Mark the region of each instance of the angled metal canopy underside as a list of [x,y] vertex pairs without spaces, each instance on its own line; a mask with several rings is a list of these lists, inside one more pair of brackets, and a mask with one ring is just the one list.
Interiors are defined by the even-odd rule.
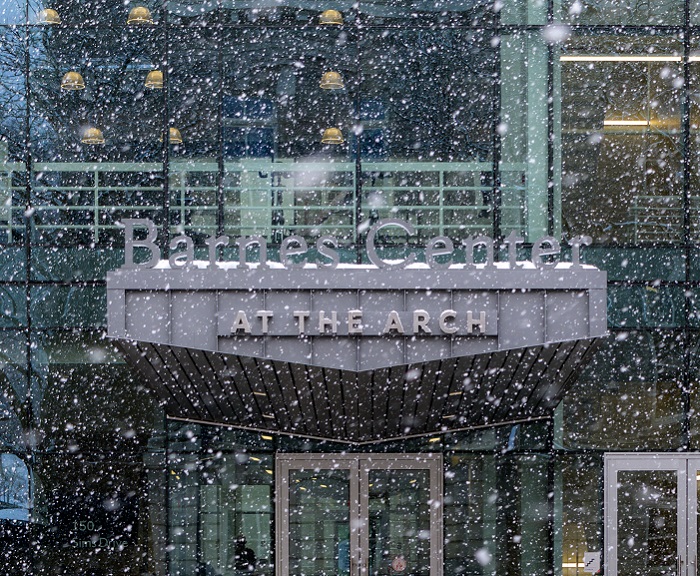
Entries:
[[159,344],[122,340],[118,342],[129,363],[133,365],[161,399],[169,416],[275,433],[283,433],[355,443],[365,443],[539,418],[549,416],[593,350],[597,340],[593,338],[380,369],[366,372],[354,372]]

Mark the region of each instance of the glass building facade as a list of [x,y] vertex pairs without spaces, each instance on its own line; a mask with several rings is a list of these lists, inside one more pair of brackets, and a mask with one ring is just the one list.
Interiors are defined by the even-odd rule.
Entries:
[[[374,0],[351,2],[212,0],[133,3],[113,0],[0,0],[0,572],[7,574],[229,576],[250,572],[267,576],[388,575],[579,575],[589,569],[586,553],[615,549],[606,566],[609,574],[696,574],[697,529],[698,375],[700,272],[700,4],[694,1]],[[204,256],[209,235],[265,236],[273,253],[283,237],[296,233],[312,241],[328,234],[340,239],[344,262],[363,262],[367,227],[382,218],[401,218],[414,224],[418,234],[382,236],[383,252],[401,255],[439,234],[457,240],[481,234],[501,239],[514,232],[523,238],[523,254],[544,234],[565,240],[584,233],[593,239],[582,258],[608,272],[608,336],[549,419],[359,446],[171,419],[106,336],[106,272],[123,265],[125,217],[156,221],[163,242],[185,232]],[[240,563],[240,534],[256,558],[251,570]],[[302,454],[335,455],[333,467],[303,460]],[[367,531],[352,537],[351,523],[359,518]],[[439,523],[431,504],[439,487]],[[398,466],[407,453],[421,464]],[[618,490],[606,497],[613,472]]]

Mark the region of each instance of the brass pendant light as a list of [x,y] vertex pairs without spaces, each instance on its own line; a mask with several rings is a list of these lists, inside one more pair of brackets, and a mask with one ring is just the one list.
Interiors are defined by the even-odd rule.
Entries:
[[145,81],[145,87],[151,89],[163,89],[164,84],[163,81],[163,73],[158,70],[151,70],[148,74]]
[[48,8],[46,9],[42,9],[38,14],[37,21],[39,24],[54,25],[60,24],[61,22],[59,15],[57,11],[53,9]]
[[180,132],[177,128],[171,127],[169,129],[169,140],[170,144],[182,144],[183,140]]
[[149,9],[143,6],[139,6],[131,9],[128,17],[127,24],[131,25],[152,24],[154,23]]
[[330,90],[336,90],[343,89],[344,85],[342,77],[338,72],[333,71],[329,71],[324,73],[320,82],[320,88]]
[[329,9],[321,13],[319,17],[319,25],[343,25],[343,18],[341,13],[337,10]]
[[341,131],[337,128],[332,127],[324,130],[321,141],[323,144],[336,145],[343,144],[344,142],[343,136]]
[[[178,128],[170,127],[169,130],[169,144],[182,144],[183,142],[181,133]],[[161,143],[163,141],[162,134],[159,139]]]
[[73,71],[69,71],[62,78],[60,86],[62,90],[72,91],[81,90],[85,89],[85,84],[83,78],[80,73]]
[[93,127],[88,127],[84,132],[81,141],[83,144],[94,145],[105,145],[105,139],[100,129]]

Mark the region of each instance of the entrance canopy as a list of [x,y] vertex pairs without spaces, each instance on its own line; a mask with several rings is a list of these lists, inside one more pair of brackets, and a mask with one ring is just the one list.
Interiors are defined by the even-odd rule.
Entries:
[[360,373],[155,344],[127,341],[119,342],[126,357],[161,398],[169,415],[203,422],[222,423],[248,428],[360,443],[543,417],[550,414],[592,347],[593,340],[576,341],[374,370]]
[[[216,262],[216,242],[228,242],[227,238],[210,240],[210,261],[195,262],[187,251],[160,262],[153,224],[146,222],[150,236],[141,242],[133,239],[133,221],[128,221],[126,266],[107,275],[109,336],[119,340],[126,356],[161,397],[170,416],[350,442],[367,442],[540,417],[550,414],[597,338],[606,334],[606,274],[579,261],[577,245],[572,263],[556,263],[541,256],[552,256],[559,244],[547,237],[535,244],[531,261],[518,261],[513,237],[508,262],[493,262],[493,240],[483,237],[469,240],[462,264],[451,264],[435,256],[451,256],[451,240],[441,237],[429,241],[425,265],[413,262],[413,255],[398,263],[382,260],[373,243],[375,234],[384,226],[410,230],[410,225],[394,220],[377,223],[367,234],[369,265],[340,265],[329,238],[319,240],[316,252],[308,251],[305,240],[296,236],[282,243],[280,262],[247,263],[245,247],[254,243],[265,253],[264,239],[240,239],[240,262]],[[149,262],[134,265],[133,246],[145,248],[152,254]],[[475,265],[472,252],[477,243],[487,248],[487,262]],[[294,261],[289,255],[306,255],[316,263]],[[187,237],[173,240],[190,246]]]

